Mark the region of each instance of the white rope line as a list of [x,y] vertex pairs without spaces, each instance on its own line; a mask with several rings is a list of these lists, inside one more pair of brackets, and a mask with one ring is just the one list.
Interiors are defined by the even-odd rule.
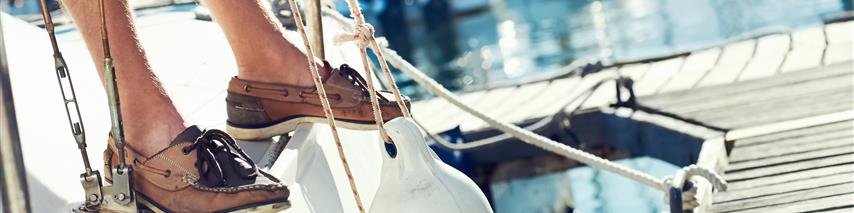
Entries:
[[493,118],[465,104],[454,94],[443,87],[436,81],[420,72],[413,66],[405,61],[393,51],[387,49],[383,49],[389,57],[388,58],[390,63],[405,73],[433,94],[443,98],[449,102],[480,119],[486,123],[525,142],[546,150],[589,165],[619,174],[640,182],[651,187],[664,191],[668,189],[663,182],[652,176],[648,175],[579,150],[544,137],[506,122],[500,121]]
[[365,209],[361,201],[350,167],[343,150],[332,110],[330,105],[323,85],[322,84],[322,78],[319,73],[316,63],[314,63],[314,52],[312,49],[311,44],[304,29],[303,21],[299,10],[294,0],[289,0],[289,3],[292,9],[295,24],[303,40],[306,50],[306,56],[309,66],[314,84],[319,94],[319,98],[323,107],[326,118],[331,130],[338,152],[341,161],[348,179],[349,185],[353,194],[357,207],[360,213],[364,213]]
[[383,125],[383,120],[380,107],[373,80],[373,68],[369,65],[367,57],[367,46],[370,39],[368,36],[373,36],[373,27],[365,25],[358,3],[354,4],[348,1],[347,3],[354,17],[357,26],[362,26],[355,33],[350,35],[344,34],[336,35],[335,39],[336,43],[344,41],[356,41],[360,51],[360,54],[364,70],[366,75],[371,105],[376,127],[378,130],[382,140],[386,143],[393,143]]
[[[360,48],[363,59],[363,62],[367,62],[366,56],[367,58],[366,48],[370,47],[375,50],[374,52],[378,59],[383,72],[388,81],[397,103],[404,117],[411,118],[411,115],[391,73],[386,61],[383,53],[379,51],[380,47],[374,36],[374,29],[372,26],[365,22],[364,17],[361,12],[360,6],[357,0],[347,0],[348,7],[353,18],[355,27],[351,29],[355,33],[335,36],[335,42],[352,41],[356,41]],[[366,67],[365,70],[368,74],[372,70],[367,63],[364,63]],[[372,102],[378,102],[375,96],[372,96]],[[371,88],[372,94],[377,92]],[[375,105],[379,103],[371,103]]]
[[[663,192],[667,191],[669,186],[662,181],[654,177],[585,152],[557,142],[511,124],[497,120],[465,104],[454,94],[442,86],[437,82],[424,74],[411,64],[406,61],[393,50],[386,48],[378,49],[374,49],[375,52],[381,52],[388,56],[385,60],[409,76],[415,81],[433,94],[442,98],[478,118],[482,120],[486,123],[527,143],[574,160],[605,170],[613,172],[639,182]],[[341,21],[343,26],[348,26],[352,31],[355,27],[351,25],[340,14],[336,16],[334,12],[326,12],[332,15],[336,20]]]
[[374,116],[376,126],[379,131],[381,137],[385,143],[392,143],[390,138],[386,130],[383,126],[383,120],[380,108],[378,99],[374,85],[373,78],[373,72],[371,67],[368,62],[366,49],[360,45],[360,54],[365,71],[367,79],[368,88],[370,96],[370,100],[372,108],[372,112]]
[[[376,39],[372,38],[372,48],[377,54],[381,64],[389,63],[406,74],[420,85],[435,95],[444,99],[485,122],[487,124],[527,143],[585,164],[621,175],[668,194],[671,187],[677,187],[681,189],[683,185],[690,177],[697,176],[704,178],[712,184],[714,189],[725,191],[727,187],[725,179],[708,168],[691,165],[678,171],[674,178],[670,177],[663,179],[659,179],[631,168],[614,163],[610,161],[552,140],[512,124],[495,119],[463,103],[458,96],[449,91],[433,79],[426,75],[400,56],[395,51],[383,46],[378,45]],[[358,26],[350,25],[345,17],[334,11],[325,8],[323,12],[340,23],[342,27],[352,30],[358,30]],[[449,143],[440,138],[437,142],[459,148],[467,148],[469,146]],[[692,200],[693,196],[689,198],[683,196],[683,200]],[[483,144],[472,144],[472,146],[478,146]],[[387,54],[388,58],[380,57]],[[393,82],[391,86],[397,88]]]

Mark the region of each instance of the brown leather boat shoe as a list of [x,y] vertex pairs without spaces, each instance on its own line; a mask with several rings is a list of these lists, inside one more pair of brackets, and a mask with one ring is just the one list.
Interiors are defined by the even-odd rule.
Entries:
[[[237,139],[244,140],[261,140],[293,131],[299,123],[313,122],[318,123],[326,123],[325,116],[315,86],[303,87],[290,85],[256,82],[239,79],[235,77],[230,80],[226,99],[228,119],[226,130]],[[361,130],[371,130],[376,128],[366,81],[358,72],[345,64],[336,69],[331,70],[330,75],[323,83],[337,124],[345,128]],[[378,97],[383,120],[388,121],[403,115],[391,92],[379,91]],[[404,97],[406,106],[410,105],[409,99]],[[332,67],[325,62],[326,67]]]
[[[126,145],[126,163],[134,169],[133,178],[133,186],[139,202],[152,210],[166,212],[222,212],[245,211],[264,211],[277,212],[291,207],[288,201],[289,191],[285,185],[271,175],[259,170],[256,166],[225,132],[218,130],[207,130],[203,132],[195,126],[186,129],[173,140],[170,146],[150,157],[145,157]],[[118,156],[110,138],[110,147],[105,152],[105,171],[118,164]],[[106,172],[107,181],[112,182],[111,172]]]

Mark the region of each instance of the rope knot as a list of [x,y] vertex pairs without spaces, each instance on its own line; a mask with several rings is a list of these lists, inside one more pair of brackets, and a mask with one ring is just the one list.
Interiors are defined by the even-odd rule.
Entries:
[[373,26],[367,23],[362,23],[354,27],[354,33],[343,33],[335,37],[334,41],[337,43],[353,41],[357,42],[360,48],[364,48],[369,47],[374,38],[374,34],[375,30],[374,30]]
[[665,191],[665,203],[670,204],[671,212],[681,212],[684,210],[692,210],[698,207],[700,204],[696,198],[697,192],[697,180],[691,178],[694,177],[699,177],[706,180],[711,186],[713,190],[726,191],[727,187],[726,180],[712,170],[695,165],[691,165],[681,169],[673,176],[665,178],[662,183],[670,189]]

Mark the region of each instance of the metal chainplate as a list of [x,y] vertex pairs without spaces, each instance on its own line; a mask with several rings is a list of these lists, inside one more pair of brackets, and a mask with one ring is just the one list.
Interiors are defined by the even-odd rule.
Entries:
[[133,169],[128,166],[123,167],[125,168],[120,168],[120,166],[117,166],[112,169],[113,184],[111,188],[113,193],[110,197],[104,199],[111,200],[119,204],[135,210],[137,205],[133,191],[131,187],[132,181],[132,175]]
[[[124,205],[119,202],[116,198],[117,194],[115,190],[118,185],[108,185],[102,188],[105,195],[104,199],[100,207],[99,212],[125,212],[134,213],[139,211],[135,202],[131,205]],[[115,182],[116,179],[114,177],[114,184]]]
[[84,173],[80,175],[80,180],[83,187],[86,195],[85,200],[85,206],[90,209],[96,207],[100,205],[103,199],[101,179],[100,173],[96,170],[91,172],[88,176]]

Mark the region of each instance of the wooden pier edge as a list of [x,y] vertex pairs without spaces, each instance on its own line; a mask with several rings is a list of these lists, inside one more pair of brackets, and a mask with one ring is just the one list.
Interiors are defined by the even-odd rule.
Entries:
[[[844,111],[791,120],[764,125],[742,128],[729,131],[722,137],[717,137],[706,140],[703,144],[697,161],[697,165],[714,171],[720,175],[724,175],[724,170],[729,164],[727,144],[739,139],[752,137],[808,127],[843,121],[850,120],[854,120],[854,109]],[[697,193],[696,197],[700,205],[694,212],[702,213],[709,212],[710,208],[714,201],[712,185],[707,181],[700,178],[694,180],[697,184]]]

